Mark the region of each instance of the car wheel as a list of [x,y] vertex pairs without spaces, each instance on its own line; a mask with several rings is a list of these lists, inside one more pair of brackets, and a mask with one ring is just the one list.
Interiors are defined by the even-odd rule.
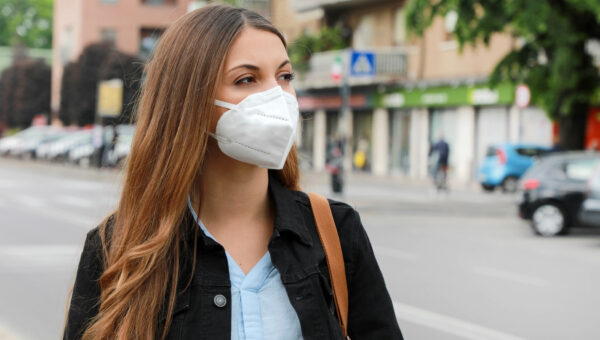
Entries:
[[494,186],[486,184],[481,184],[482,188],[485,192],[493,192],[495,188]]
[[539,206],[535,209],[532,215],[532,226],[536,234],[546,237],[550,237],[567,233],[567,218],[562,208],[553,203],[547,203]]
[[508,176],[510,177],[505,178],[503,182],[502,183],[502,188],[504,192],[513,193],[517,191],[518,184],[518,180],[517,178],[513,176]]

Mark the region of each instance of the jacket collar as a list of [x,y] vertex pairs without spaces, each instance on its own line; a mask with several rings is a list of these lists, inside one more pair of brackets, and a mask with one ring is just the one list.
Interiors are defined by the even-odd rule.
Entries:
[[312,246],[312,238],[305,223],[303,215],[299,208],[294,193],[282,184],[270,170],[269,172],[269,192],[275,209],[274,236],[278,236],[282,232],[289,232],[299,238],[300,241],[309,246]]

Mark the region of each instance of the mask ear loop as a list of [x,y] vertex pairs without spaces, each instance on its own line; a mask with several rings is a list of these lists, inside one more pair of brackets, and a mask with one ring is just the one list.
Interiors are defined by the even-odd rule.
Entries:
[[236,105],[226,102],[218,100],[215,100],[215,105],[220,106],[226,108],[230,110],[234,110],[236,107]]

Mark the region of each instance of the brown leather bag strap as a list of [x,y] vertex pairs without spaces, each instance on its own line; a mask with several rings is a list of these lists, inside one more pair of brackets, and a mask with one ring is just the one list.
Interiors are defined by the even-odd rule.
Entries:
[[326,198],[316,193],[308,193],[317,228],[321,243],[325,253],[329,270],[338,319],[345,338],[348,338],[347,330],[348,320],[348,294],[346,276],[343,256],[338,233],[333,218],[329,204]]

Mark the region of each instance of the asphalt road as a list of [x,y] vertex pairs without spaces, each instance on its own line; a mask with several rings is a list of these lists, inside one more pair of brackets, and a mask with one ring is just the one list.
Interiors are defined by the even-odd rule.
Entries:
[[[460,190],[438,195],[422,184],[395,180],[374,179],[367,176],[354,175],[348,182],[343,199],[358,209],[373,245],[394,303],[396,315],[406,339],[600,339],[600,230],[574,230],[570,236],[548,239],[533,236],[527,224],[515,217],[515,197],[499,194],[486,194],[471,190]],[[120,175],[114,171],[101,171],[4,159],[0,158],[0,339],[58,339],[62,330],[69,292],[86,232],[96,224],[115,207],[119,195]],[[326,176],[305,173],[302,186],[308,191],[315,190],[329,195]]]

